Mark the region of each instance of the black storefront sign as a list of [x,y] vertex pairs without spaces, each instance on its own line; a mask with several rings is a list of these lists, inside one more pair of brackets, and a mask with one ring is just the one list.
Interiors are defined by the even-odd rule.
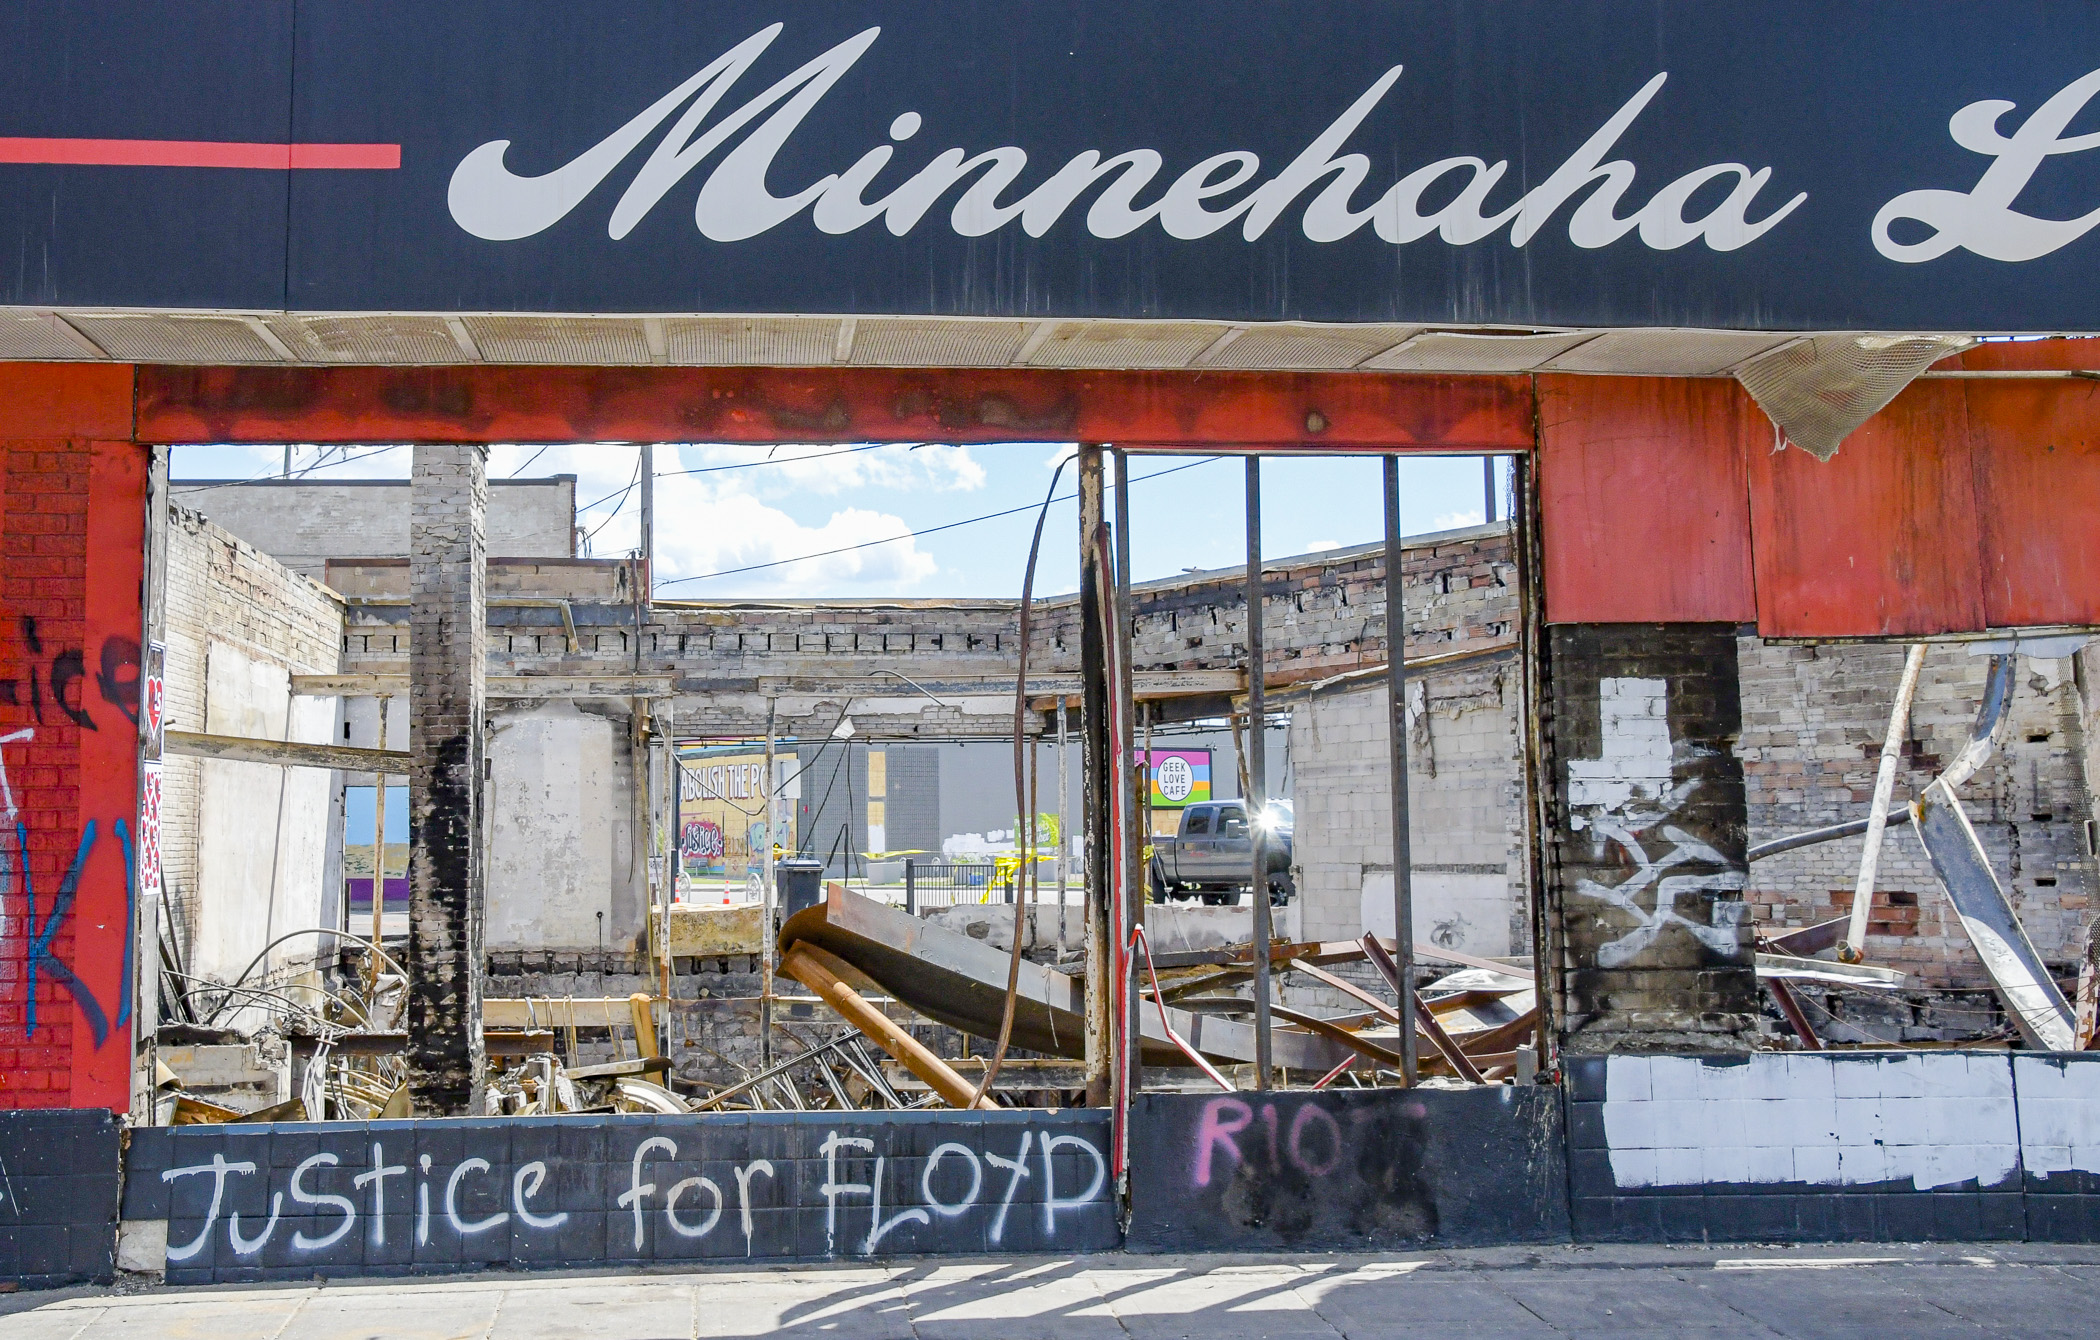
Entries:
[[2099,326],[2100,122],[2100,11],[2081,0],[1859,0],[1835,10],[1820,0],[1243,0],[1104,6],[1079,0],[789,0],[626,3],[233,0],[208,6],[48,5],[11,16],[0,72],[0,304],[329,311],[926,314],[1786,329],[2092,330]]

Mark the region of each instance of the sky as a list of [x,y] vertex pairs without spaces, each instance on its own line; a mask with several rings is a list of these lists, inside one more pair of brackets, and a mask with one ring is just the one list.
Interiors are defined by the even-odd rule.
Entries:
[[[1012,444],[751,447],[708,443],[656,448],[657,596],[668,599],[943,597],[1011,598],[1019,594],[1034,520],[1058,463],[1073,453],[1069,443]],[[1245,465],[1239,458],[1132,457],[1132,577],[1139,582],[1244,563]],[[1268,458],[1262,464],[1263,554],[1270,558],[1379,541],[1382,535],[1380,465],[1376,459]],[[590,555],[609,558],[633,551],[639,535],[638,447],[584,444],[551,447],[495,446],[489,454],[490,479],[574,474]],[[1479,457],[1404,458],[1401,468],[1403,530],[1417,534],[1477,524],[1484,519],[1484,481]],[[1062,594],[1077,588],[1075,466],[1067,465],[1046,522],[1035,584],[1038,594]],[[282,473],[282,447],[175,447],[171,466],[175,479],[264,478]],[[410,448],[307,449],[294,448],[292,469],[312,477],[406,478]],[[1009,514],[944,530],[936,528],[996,513]],[[1498,469],[1499,490],[1508,489],[1507,461]]]

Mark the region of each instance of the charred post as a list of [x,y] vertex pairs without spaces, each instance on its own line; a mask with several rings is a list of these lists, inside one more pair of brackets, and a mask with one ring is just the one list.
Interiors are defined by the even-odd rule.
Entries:
[[445,1115],[475,1112],[484,1065],[480,986],[484,893],[483,808],[486,646],[485,569],[486,447],[470,445],[419,445],[414,448],[411,491],[410,818],[410,875],[408,1049],[410,1099],[418,1115]]
[[1103,452],[1099,444],[1080,444],[1079,467],[1081,682],[1085,924],[1085,1068],[1089,1106],[1108,1106],[1112,1096],[1112,933],[1108,917],[1112,877],[1112,813],[1110,788],[1115,782],[1108,721],[1110,691],[1103,596]]

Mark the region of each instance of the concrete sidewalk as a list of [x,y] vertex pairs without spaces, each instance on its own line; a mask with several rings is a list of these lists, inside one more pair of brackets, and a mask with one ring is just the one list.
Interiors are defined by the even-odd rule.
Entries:
[[1423,1253],[1385,1259],[1321,1257],[1045,1258],[854,1267],[572,1276],[500,1275],[204,1290],[133,1286],[4,1299],[0,1340],[100,1340],[104,1337],[192,1337],[208,1340],[663,1340],[679,1337],[825,1336],[837,1340],[1236,1340],[1433,1335],[1463,1340],[1560,1335],[1657,1336],[1702,1332],[1735,1336],[1956,1336],[2089,1337],[2100,1332],[2100,1247],[1990,1246],[1757,1248],[1552,1248]]

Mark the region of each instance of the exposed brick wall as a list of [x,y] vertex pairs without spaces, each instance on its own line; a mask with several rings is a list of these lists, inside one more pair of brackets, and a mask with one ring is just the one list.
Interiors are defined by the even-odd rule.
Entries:
[[[2022,659],[2007,722],[1990,761],[1959,792],[1969,816],[2037,951],[2067,974],[2076,971],[2096,884],[2095,863],[2086,845],[2086,821],[2093,817],[2087,782],[2088,735],[2070,662]],[[1745,722],[1740,751],[1748,785],[1752,843],[1865,816],[1871,800],[1883,737],[1906,649],[1900,645],[1778,645],[1746,637],[1739,642]],[[1911,985],[1946,988],[1987,988],[1988,978],[1909,825],[1895,822],[1888,829],[1869,918],[1867,961],[1907,971]],[[1967,740],[1983,691],[1989,659],[1956,646],[1935,646],[1927,654],[1893,795],[1898,805],[1916,796]],[[1854,837],[1757,861],[1746,896],[1759,923],[1783,927],[1811,924],[1849,913],[1864,840]]]
[[[1385,662],[1386,639],[1383,546],[1360,546],[1312,555],[1265,571],[1264,647],[1266,679],[1281,686]],[[1420,657],[1468,650],[1508,641],[1513,635],[1515,574],[1507,526],[1496,525],[1418,538],[1406,544],[1403,574],[1409,656]],[[1142,670],[1240,669],[1246,661],[1245,571],[1224,570],[1138,585],[1132,590],[1133,667]],[[1040,650],[1060,670],[1077,664],[1077,623],[1071,600],[1049,602],[1038,621]]]
[[1741,726],[1735,631],[1726,625],[1611,625],[1554,625],[1548,634],[1555,751],[1549,825],[1548,904],[1562,929],[1565,1044],[1572,1053],[1623,1050],[1736,1050],[1749,1048],[1759,1005],[1750,926],[1740,894],[1746,878],[1747,815],[1742,765],[1733,752]]
[[[1017,610],[1013,600],[957,600],[851,604],[679,603],[654,605],[641,634],[641,670],[722,682],[773,676],[853,676],[886,666],[907,667],[914,678],[1010,673],[1016,664]],[[1268,572],[1265,628],[1268,675],[1278,686],[1383,662],[1385,644],[1382,550],[1362,547],[1309,556]],[[1406,566],[1409,654],[1435,655],[1507,642],[1512,635],[1514,573],[1506,526],[1457,531],[1408,544]],[[1245,659],[1244,580],[1229,571],[1142,585],[1133,590],[1134,666],[1141,670],[1237,669]],[[559,609],[491,609],[491,674],[627,672],[634,668],[636,635],[631,605],[580,601],[571,606],[581,650],[570,653]],[[355,614],[345,642],[351,670],[399,670],[409,644],[400,614],[370,609]],[[1075,603],[1070,597],[1043,602],[1034,619],[1033,670],[1074,674],[1078,665]]]
[[6,558],[0,589],[0,759],[7,783],[0,835],[0,1107],[128,1106],[131,1011],[126,952],[129,897],[128,845],[134,840],[145,453],[127,442],[50,439],[0,441],[0,542]]
[[[170,508],[167,557],[168,589],[166,612],[166,712],[174,729],[200,731],[207,729],[206,660],[212,643],[231,644],[255,660],[279,665],[294,673],[334,673],[340,666],[343,618],[341,601],[335,594],[232,535],[199,513],[179,506]],[[191,947],[186,934],[199,925],[198,825],[204,760],[170,754],[163,762],[162,872],[174,930],[187,958]]]

